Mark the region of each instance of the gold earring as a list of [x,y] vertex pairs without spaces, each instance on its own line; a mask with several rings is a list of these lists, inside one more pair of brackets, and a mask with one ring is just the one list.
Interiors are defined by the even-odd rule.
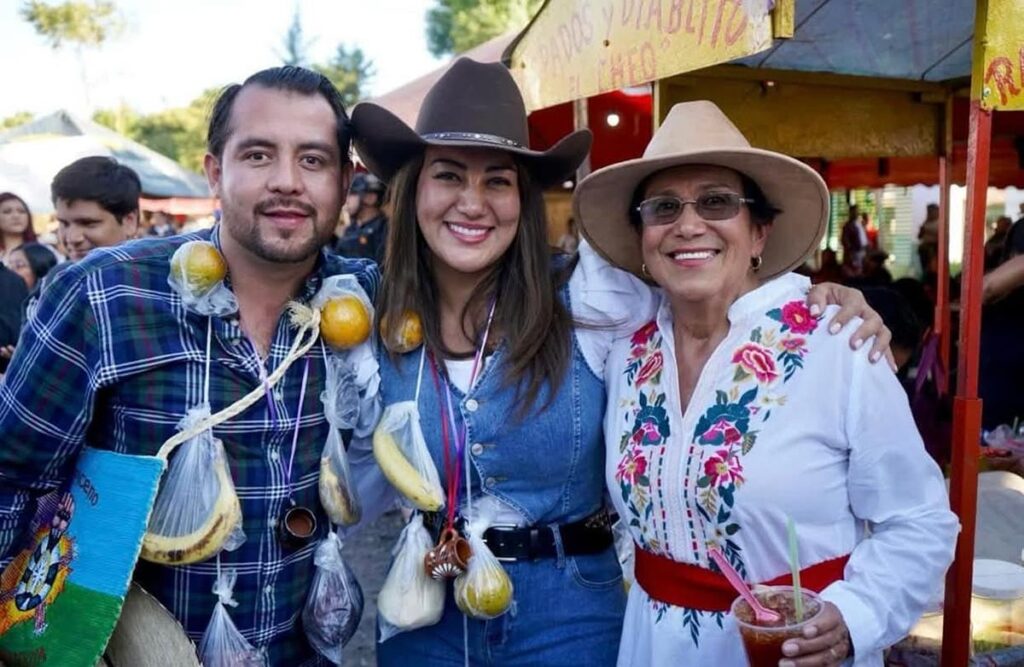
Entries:
[[762,255],[759,255],[751,258],[751,266],[754,272],[759,271],[763,263]]
[[650,278],[652,277],[647,268],[646,263],[642,263],[641,270],[642,275],[646,278]]

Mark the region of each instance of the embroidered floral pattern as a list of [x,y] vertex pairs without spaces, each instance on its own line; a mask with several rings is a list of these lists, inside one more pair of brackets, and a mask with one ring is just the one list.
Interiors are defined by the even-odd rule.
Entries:
[[[736,494],[746,481],[743,459],[756,445],[759,429],[770,418],[773,406],[785,404],[785,394],[779,391],[802,367],[807,351],[807,336],[815,331],[819,322],[803,301],[793,301],[765,313],[765,320],[751,330],[749,337],[728,357],[733,367],[727,384],[715,390],[715,400],[697,420],[692,439],[699,458],[699,474],[694,487],[696,515],[705,526],[705,538],[722,550],[729,562],[746,578],[743,553],[735,536],[742,530],[734,512]],[[620,458],[614,474],[634,532],[643,547],[656,551],[662,543],[655,534],[653,514],[665,514],[652,503],[652,483],[657,483],[661,462],[671,431],[671,421],[665,405],[666,395],[661,386],[664,363],[662,340],[654,321],[633,333],[625,377],[636,398],[624,405],[623,433],[619,442]],[[724,614],[682,608],[683,629],[698,646],[702,622],[713,620],[722,628]],[[670,606],[651,600],[656,623],[666,616]]]
[[657,333],[657,322],[651,321],[632,335],[629,362],[625,371],[629,383],[637,392],[637,400],[631,402],[625,416],[626,427],[619,444],[621,457],[616,469],[615,479],[618,483],[623,501],[629,514],[628,521],[643,537],[642,541],[647,548],[658,549],[662,543],[651,525],[655,508],[651,500],[652,489],[651,468],[652,452],[658,452],[655,448],[664,444],[670,436],[670,420],[665,406],[666,394],[659,389],[664,361],[661,350],[662,338]]

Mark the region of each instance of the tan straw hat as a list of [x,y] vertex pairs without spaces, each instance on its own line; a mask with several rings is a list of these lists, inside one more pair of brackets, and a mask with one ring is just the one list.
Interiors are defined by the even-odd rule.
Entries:
[[574,194],[574,214],[584,235],[595,249],[610,262],[639,276],[642,265],[640,234],[631,224],[629,210],[637,187],[648,177],[660,171],[681,165],[702,164],[726,167],[748,176],[761,188],[770,204],[782,211],[776,217],[762,255],[763,262],[759,274],[762,280],[770,279],[798,267],[818,245],[825,232],[829,215],[829,193],[823,180],[812,168],[789,156],[753,147],[716,105],[707,100],[676,104],[649,143],[642,158],[621,162],[596,171],[581,181]]

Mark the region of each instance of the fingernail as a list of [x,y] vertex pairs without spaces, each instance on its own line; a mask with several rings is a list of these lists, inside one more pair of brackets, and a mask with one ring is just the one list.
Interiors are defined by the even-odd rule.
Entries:
[[892,370],[894,373],[898,373],[900,371],[895,363],[890,363],[890,366]]
[[787,642],[783,644],[782,650],[783,654],[787,656],[793,656],[797,654],[799,650],[798,645],[794,642]]
[[839,322],[834,322],[829,326],[829,331],[831,334],[835,334],[839,332],[842,326]]
[[811,304],[809,309],[812,316],[816,316],[820,315],[821,309],[819,305],[815,303],[816,304]]
[[790,660],[783,660],[779,662],[779,667],[795,667],[795,662],[794,662]]
[[878,351],[873,351],[870,356],[870,361],[873,362],[877,362],[882,354]]
[[855,350],[860,349],[863,344],[863,339],[857,339],[853,341],[852,345]]
[[804,628],[803,634],[805,638],[812,638],[816,637],[819,633],[818,627],[815,625],[809,625]]

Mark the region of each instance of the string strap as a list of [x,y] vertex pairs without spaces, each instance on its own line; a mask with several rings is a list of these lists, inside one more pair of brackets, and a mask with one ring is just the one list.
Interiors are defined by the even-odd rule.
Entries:
[[[307,353],[319,337],[320,311],[292,301],[289,305],[292,322],[299,324],[299,329],[286,356],[281,363],[267,379],[266,387],[272,388],[282,378],[293,363]],[[162,444],[156,456],[166,460],[178,446],[198,434],[238,415],[263,397],[265,388],[262,384],[228,407],[198,422],[189,429],[177,433]]]

